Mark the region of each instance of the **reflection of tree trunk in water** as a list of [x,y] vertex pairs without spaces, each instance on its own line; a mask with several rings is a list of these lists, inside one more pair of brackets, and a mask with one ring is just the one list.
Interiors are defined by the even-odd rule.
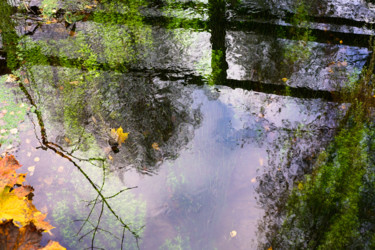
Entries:
[[[104,181],[100,186],[93,182],[89,176],[84,171],[76,162],[75,160],[84,161],[91,163],[94,161],[104,162],[106,160],[101,158],[80,159],[67,152],[60,146],[47,140],[47,134],[41,112],[33,100],[31,96],[20,80],[19,82],[19,87],[31,104],[35,109],[34,113],[36,114],[41,134],[41,148],[45,150],[49,149],[53,151],[70,162],[81,172],[97,193],[97,197],[91,202],[88,204],[92,204],[92,209],[81,229],[87,223],[90,218],[91,213],[97,204],[102,203],[100,215],[96,225],[93,230],[88,233],[92,233],[92,248],[94,248],[94,242],[96,234],[99,229],[100,220],[103,213],[104,207],[106,207],[118,221],[122,224],[123,230],[121,242],[121,246],[123,246],[126,230],[130,232],[134,237],[138,246],[139,235],[136,230],[131,229],[129,225],[124,222],[111,207],[107,200],[113,198],[119,194],[131,188],[126,188],[111,196],[107,197],[102,193],[104,184]],[[15,29],[15,24],[11,18],[13,11],[13,7],[8,4],[7,1],[0,1],[0,28],[3,47],[6,54],[6,58],[8,69],[5,67],[4,73],[8,73],[9,70],[16,70],[20,64],[19,58],[17,55],[18,47],[20,38],[18,36]],[[0,65],[1,74],[3,67]],[[88,234],[81,237],[82,238]]]
[[226,4],[225,0],[209,0],[209,28],[211,31],[211,40],[210,38],[212,49],[211,62],[212,74],[210,84],[224,85],[227,78],[227,73],[228,65],[226,61],[226,47],[225,43],[226,29],[226,19],[225,14],[226,8]]

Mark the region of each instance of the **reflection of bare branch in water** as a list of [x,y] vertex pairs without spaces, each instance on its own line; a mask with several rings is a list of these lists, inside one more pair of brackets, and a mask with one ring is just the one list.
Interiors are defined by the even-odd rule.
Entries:
[[[115,197],[123,192],[133,188],[128,188],[124,189],[109,197],[105,197],[102,192],[104,187],[105,181],[105,170],[102,166],[103,172],[103,178],[102,183],[100,187],[91,180],[91,179],[75,161],[75,160],[89,162],[91,165],[93,161],[98,161],[104,163],[106,159],[100,158],[94,158],[84,159],[73,156],[72,154],[66,151],[60,146],[52,142],[48,141],[47,133],[45,127],[41,112],[37,107],[30,94],[25,87],[21,81],[18,81],[19,87],[25,95],[31,104],[35,109],[34,113],[36,114],[38,120],[39,128],[40,126],[41,141],[40,141],[42,150],[47,150],[49,149],[53,151],[57,154],[66,159],[74,165],[88,181],[96,192],[97,194],[96,198],[92,201],[88,203],[88,206],[93,205],[88,215],[83,224],[79,230],[77,234],[79,234],[87,223],[91,224],[95,228],[83,235],[80,239],[81,240],[92,232],[91,249],[97,249],[94,245],[95,237],[98,231],[102,231],[110,234],[114,237],[118,239],[118,238],[110,232],[99,227],[105,207],[109,210],[114,217],[120,222],[123,228],[122,234],[121,245],[122,250],[125,238],[126,229],[132,234],[136,240],[137,247],[139,248],[138,242],[140,237],[137,231],[141,230],[143,227],[136,231],[136,230],[131,229],[129,225],[124,222],[117,214],[110,205],[107,200]],[[101,208],[99,216],[96,225],[95,225],[90,222],[90,218],[97,204],[101,203]]]

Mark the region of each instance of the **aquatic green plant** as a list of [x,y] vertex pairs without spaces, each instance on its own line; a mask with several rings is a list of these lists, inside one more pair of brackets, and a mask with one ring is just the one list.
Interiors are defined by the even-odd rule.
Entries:
[[353,126],[341,130],[328,150],[319,156],[316,167],[311,175],[306,176],[306,180],[298,184],[292,193],[289,199],[287,208],[288,212],[287,218],[282,229],[283,234],[281,240],[285,240],[290,246],[315,249],[340,248],[345,248],[355,239],[359,236],[360,219],[359,216],[359,203],[361,196],[362,179],[368,165],[369,153],[368,143],[375,138],[369,137],[370,131],[366,124],[362,122],[363,117],[363,113],[359,110],[352,118]]
[[164,244],[158,249],[162,250],[188,250],[192,249],[190,247],[189,237],[182,237],[179,233],[179,235],[172,239],[169,239],[165,240]]
[[281,248],[334,249],[345,249],[349,248],[370,249],[374,246],[375,232],[374,189],[375,183],[374,172],[375,168],[374,153],[375,135],[374,130],[375,126],[371,112],[373,87],[368,83],[374,79],[372,75],[375,59],[373,55],[368,68],[364,70],[357,81],[348,83],[348,90],[343,92],[351,103],[334,139],[327,149],[321,152],[316,162],[312,173],[305,176],[305,180],[296,184],[288,199],[286,210],[286,217],[282,226],[277,235],[268,243],[273,247]]

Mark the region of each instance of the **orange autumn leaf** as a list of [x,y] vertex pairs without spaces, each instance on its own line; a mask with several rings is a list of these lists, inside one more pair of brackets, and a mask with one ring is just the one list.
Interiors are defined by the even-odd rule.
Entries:
[[62,247],[58,242],[54,241],[49,241],[47,245],[43,248],[39,249],[42,250],[66,250],[66,248]]
[[6,186],[12,187],[16,184],[21,185],[25,179],[26,174],[17,174],[15,170],[21,167],[18,162],[14,157],[15,156],[4,156],[6,157],[0,159],[0,188],[4,188]]
[[152,145],[152,148],[156,150],[160,150],[158,143],[154,142]]
[[[53,228],[49,223],[45,221],[46,215],[37,210],[28,196],[33,192],[33,188],[31,186],[21,185],[25,180],[26,174],[17,174],[15,170],[21,167],[13,155],[8,155],[3,158],[0,158],[0,220],[0,224],[11,221],[16,227],[23,228],[31,224],[35,226],[37,230],[41,231],[48,232]],[[1,229],[0,231],[0,237],[1,235]]]
[[54,228],[53,226],[48,223],[49,222],[44,221],[47,215],[48,214],[44,214],[38,211],[37,211],[35,212],[34,212],[32,221],[34,225],[35,225],[38,230],[41,230],[45,232],[50,232],[50,230]]
[[22,186],[15,189],[14,190],[14,194],[20,198],[26,197],[27,196],[34,191],[33,187],[26,185],[28,186]]

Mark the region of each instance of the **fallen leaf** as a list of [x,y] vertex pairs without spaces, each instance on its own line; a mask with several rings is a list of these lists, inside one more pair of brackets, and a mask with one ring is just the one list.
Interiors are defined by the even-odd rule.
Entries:
[[40,158],[39,157],[35,157],[34,160],[34,162],[39,162],[40,160]]
[[128,134],[130,133],[124,133],[122,127],[121,127],[116,130],[115,129],[111,129],[111,135],[113,138],[114,139],[118,142],[119,146],[121,146],[121,144],[125,142],[125,141],[128,137]]
[[0,246],[7,246],[3,249],[39,249],[42,238],[42,233],[38,231],[34,225],[30,224],[20,228],[14,225],[13,221],[6,221],[0,225]]
[[16,128],[11,129],[9,130],[11,134],[17,134],[18,133],[18,129]]
[[233,231],[230,232],[230,235],[232,238],[236,237],[237,233],[237,232],[233,230]]
[[47,178],[46,178],[43,180],[45,184],[46,183],[47,185],[51,185],[53,182],[53,177],[49,177]]
[[252,178],[251,181],[253,183],[255,183],[256,182],[256,178]]
[[283,80],[281,81],[286,82],[288,79],[284,77],[284,78],[281,79]]
[[94,123],[96,124],[97,122],[96,118],[93,116],[91,118]]
[[71,140],[67,137],[64,137],[65,142],[68,142],[66,143],[71,144]]
[[152,148],[156,150],[160,150],[158,143],[154,142],[152,145]]
[[70,84],[74,85],[78,85],[79,81],[74,81],[70,82]]
[[263,158],[259,158],[259,162],[260,166],[263,166],[264,162],[264,159]]
[[49,241],[47,245],[43,248],[39,249],[42,250],[66,250],[66,248],[62,247],[58,242],[54,241]]
[[31,166],[26,169],[30,172],[30,176],[33,176],[35,170],[35,166]]
[[35,190],[30,186],[22,186],[20,187],[19,187],[15,189],[14,190],[15,195],[19,197],[20,198],[26,197],[27,196]]

